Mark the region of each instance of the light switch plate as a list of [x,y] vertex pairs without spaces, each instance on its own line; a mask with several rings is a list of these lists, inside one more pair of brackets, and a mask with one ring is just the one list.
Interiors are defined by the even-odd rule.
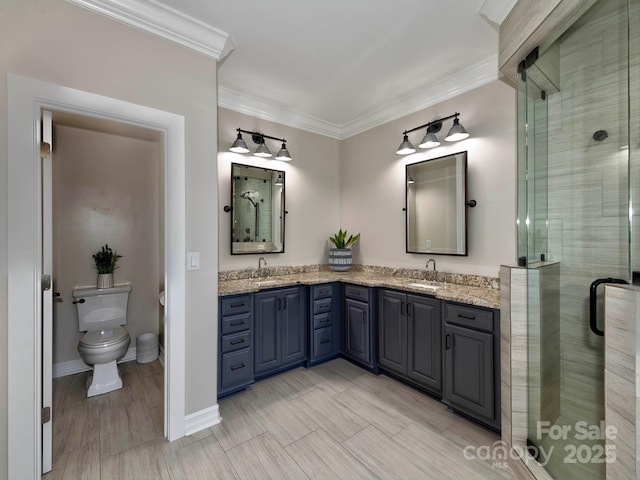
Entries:
[[200,253],[198,252],[188,252],[187,259],[187,270],[199,270],[200,268]]

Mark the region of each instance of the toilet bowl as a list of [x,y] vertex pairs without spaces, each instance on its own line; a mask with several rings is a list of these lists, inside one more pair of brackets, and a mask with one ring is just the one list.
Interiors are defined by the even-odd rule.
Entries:
[[91,397],[122,388],[123,384],[117,369],[117,361],[124,357],[130,344],[130,335],[122,326],[117,328],[100,331],[89,332],[83,335],[78,346],[78,352],[85,363],[93,367],[93,372],[87,380],[87,396]]
[[91,288],[77,289],[73,291],[73,298],[78,310],[79,330],[86,332],[81,338],[78,345],[78,351],[83,361],[94,368],[87,381],[87,396],[90,397],[110,392],[122,388],[123,384],[118,372],[117,361],[123,358],[126,354],[131,341],[128,331],[120,325],[126,324],[126,312],[131,285],[125,285],[107,289],[95,289]]

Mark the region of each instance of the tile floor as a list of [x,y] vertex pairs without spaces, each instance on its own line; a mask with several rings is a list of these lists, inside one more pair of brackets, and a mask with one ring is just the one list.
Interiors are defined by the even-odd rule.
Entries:
[[170,444],[163,439],[162,368],[158,362],[142,365],[131,362],[120,365],[125,389],[87,399],[84,392],[85,373],[54,380],[54,470],[43,479],[152,480],[257,479],[516,479],[531,478],[520,463],[512,462],[496,466],[489,460],[465,459],[464,450],[473,451],[482,445],[490,449],[499,437],[447,411],[443,404],[383,375],[375,376],[341,359],[308,369],[299,368],[254,384],[250,390],[220,401],[222,423]]

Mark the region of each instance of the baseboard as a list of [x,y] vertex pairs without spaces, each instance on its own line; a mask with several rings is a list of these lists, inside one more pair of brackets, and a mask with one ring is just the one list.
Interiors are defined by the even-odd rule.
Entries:
[[165,356],[164,349],[162,344],[160,344],[159,347],[159,360],[164,369],[165,366]]
[[221,422],[222,418],[220,417],[218,404],[213,406],[185,416],[185,435],[188,436],[217,424]]
[[[57,378],[75,374],[90,370],[92,369],[79,358],[75,360],[54,364],[52,368],[52,374],[53,378]],[[130,347],[125,355],[118,363],[121,363],[136,360],[136,347]]]

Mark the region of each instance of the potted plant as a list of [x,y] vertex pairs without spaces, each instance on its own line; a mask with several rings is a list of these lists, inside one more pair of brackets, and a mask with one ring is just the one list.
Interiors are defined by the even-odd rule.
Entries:
[[360,233],[347,236],[347,230],[343,231],[340,229],[338,233],[328,238],[335,246],[335,248],[331,248],[329,254],[329,266],[331,270],[340,272],[349,271],[352,267],[352,255],[351,250],[349,247],[357,242],[360,237]]
[[113,277],[114,270],[119,267],[115,265],[122,256],[118,254],[109,247],[107,243],[105,246],[101,247],[101,250],[92,255],[95,263],[95,268],[98,274],[97,279],[97,288],[112,288],[114,284]]

